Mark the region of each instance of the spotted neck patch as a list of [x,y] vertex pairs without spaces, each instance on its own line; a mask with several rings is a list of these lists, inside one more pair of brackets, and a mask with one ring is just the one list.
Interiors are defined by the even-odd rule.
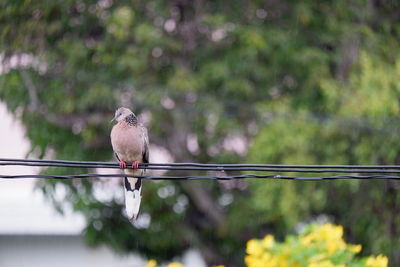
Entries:
[[128,125],[133,126],[135,126],[137,123],[137,118],[133,113],[131,114],[126,117],[125,116],[125,121]]

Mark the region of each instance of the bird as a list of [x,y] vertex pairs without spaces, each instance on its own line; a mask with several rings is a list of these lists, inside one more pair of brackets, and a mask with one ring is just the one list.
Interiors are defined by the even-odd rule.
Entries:
[[[149,163],[149,141],[147,128],[142,123],[138,122],[137,116],[129,109],[124,107],[120,107],[115,111],[115,115],[111,122],[117,122],[112,128],[110,136],[113,150],[116,157],[118,159],[120,168],[123,169],[125,174],[144,175],[145,171],[144,169],[138,169],[140,163]],[[130,222],[135,222],[139,213],[141,201],[142,178],[124,177],[125,197],[125,206],[127,215]],[[127,168],[127,163],[132,165],[132,169]]]

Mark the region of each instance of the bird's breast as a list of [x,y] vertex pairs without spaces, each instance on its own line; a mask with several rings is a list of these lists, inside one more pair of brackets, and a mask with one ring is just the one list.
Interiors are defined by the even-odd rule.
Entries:
[[143,148],[144,149],[143,141],[143,137],[141,132],[139,128],[135,126],[127,126],[123,124],[119,123],[114,126],[111,132],[111,142],[114,150],[117,154],[120,159],[124,161],[131,162],[137,160],[142,163]]

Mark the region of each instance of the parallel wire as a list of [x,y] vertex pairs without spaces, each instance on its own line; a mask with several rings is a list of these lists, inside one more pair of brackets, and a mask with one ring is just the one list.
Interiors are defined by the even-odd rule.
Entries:
[[400,176],[392,175],[369,175],[365,176],[353,175],[339,175],[316,177],[309,176],[309,177],[290,176],[280,175],[272,174],[274,175],[263,175],[247,174],[243,175],[223,176],[147,176],[124,174],[98,174],[95,173],[91,174],[62,175],[0,175],[0,178],[7,179],[30,178],[57,179],[69,179],[92,178],[117,178],[130,177],[147,179],[152,180],[221,180],[244,179],[248,178],[271,179],[303,180],[307,181],[320,180],[350,179],[400,179]]
[[[85,178],[98,177],[108,178],[117,177],[134,177],[155,180],[192,180],[197,179],[208,180],[212,179],[223,180],[253,178],[264,178],[302,180],[346,179],[400,179],[400,176],[394,174],[400,173],[400,165],[292,165],[270,164],[214,164],[192,163],[143,163],[139,164],[139,169],[166,170],[206,171],[213,171],[220,175],[192,176],[145,176],[122,174],[87,174],[65,175],[0,175],[0,178],[8,179],[27,178],[41,178],[48,179],[52,178],[61,179]],[[77,161],[55,160],[12,159],[10,158],[0,158],[0,166],[8,165],[51,167],[95,168],[105,168],[114,169],[119,168],[119,164],[114,162]],[[345,173],[342,175],[329,175],[320,177],[306,176],[291,176],[275,174],[263,175],[257,174],[226,175],[225,171],[256,171],[286,173]],[[353,175],[348,173],[365,174],[371,175]]]
[[[400,173],[400,169],[367,169],[369,168],[361,169],[336,169],[332,168],[328,169],[316,169],[294,168],[284,168],[252,167],[245,167],[247,166],[239,167],[224,166],[212,167],[201,167],[171,166],[167,165],[163,166],[158,166],[139,164],[139,169],[166,170],[180,170],[203,171],[257,171],[280,172],[317,173]],[[51,163],[24,163],[4,162],[0,162],[0,165],[36,166],[45,167],[64,167],[87,168],[109,168],[116,169],[120,166],[116,163],[113,165],[108,166],[108,165],[103,166],[94,164],[75,164],[57,163],[59,164]],[[131,168],[130,165],[126,167]]]
[[[205,167],[241,167],[246,168],[250,167],[281,168],[323,168],[346,169],[400,169],[400,165],[296,165],[274,164],[221,164],[199,163],[140,163],[139,167],[143,168],[147,168],[153,166],[182,166]],[[9,165],[3,162],[36,163],[62,164],[87,165],[95,165],[102,168],[106,168],[108,166],[117,166],[118,168],[118,163],[114,162],[81,161],[55,160],[46,160],[24,159],[0,158],[0,165]]]

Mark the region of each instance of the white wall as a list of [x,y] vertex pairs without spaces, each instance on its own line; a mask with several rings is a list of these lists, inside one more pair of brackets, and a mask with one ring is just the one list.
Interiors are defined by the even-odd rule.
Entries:
[[0,238],[0,266],[3,267],[56,267],[88,267],[92,266],[99,267],[107,267],[111,266],[116,267],[140,267],[144,266],[146,262],[141,258],[133,254],[127,255],[119,255],[114,253],[109,249],[105,247],[91,248],[85,245],[83,238],[79,236],[56,236],[52,235],[42,236],[33,235],[29,236],[2,235]]

